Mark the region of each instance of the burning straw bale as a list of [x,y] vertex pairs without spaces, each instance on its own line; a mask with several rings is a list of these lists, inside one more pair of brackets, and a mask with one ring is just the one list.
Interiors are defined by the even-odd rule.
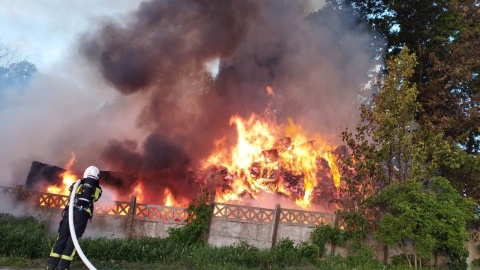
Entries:
[[[33,161],[26,179],[25,187],[29,189],[40,189],[43,187],[50,185],[62,185],[62,175],[68,170],[57,166],[44,163],[37,161]],[[107,171],[100,171],[99,180],[103,185],[112,187],[121,194],[127,194],[131,189],[131,183],[133,183],[136,178],[136,176],[124,173]],[[82,172],[73,172],[79,179],[83,176]]]
[[42,163],[38,161],[33,161],[31,165],[30,170],[27,176],[25,186],[30,189],[36,188],[36,184],[46,181],[48,184],[53,184],[61,182],[62,178],[61,176],[66,170],[57,166]]
[[[254,198],[257,191],[267,189],[281,196],[288,197],[294,201],[303,198],[305,194],[304,174],[291,171],[282,164],[281,153],[294,149],[295,147],[290,137],[285,137],[276,141],[273,148],[261,151],[261,160],[257,161],[252,161],[247,171],[231,171],[227,168],[223,166],[212,166],[207,169],[205,174],[205,178],[210,190],[215,190],[222,194],[234,191],[238,186],[237,179],[243,179],[242,189],[246,187],[246,190],[238,190],[237,195],[239,199]],[[333,200],[335,191],[332,169],[327,160],[321,157],[316,157],[316,170],[317,186],[313,189],[312,203],[316,204],[327,205]],[[314,141],[309,141],[305,143],[309,148],[314,149]]]

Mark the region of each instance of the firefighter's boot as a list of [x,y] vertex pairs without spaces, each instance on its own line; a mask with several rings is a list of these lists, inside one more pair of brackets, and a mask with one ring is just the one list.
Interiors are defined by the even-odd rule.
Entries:
[[55,266],[51,265],[47,265],[46,270],[54,270],[57,268]]

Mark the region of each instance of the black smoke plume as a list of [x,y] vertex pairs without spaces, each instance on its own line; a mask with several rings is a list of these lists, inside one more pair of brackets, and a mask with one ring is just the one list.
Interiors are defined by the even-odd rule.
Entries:
[[[281,124],[289,117],[310,131],[332,136],[332,144],[337,142],[339,132],[354,122],[362,83],[366,83],[368,71],[372,67],[371,38],[352,15],[329,9],[313,10],[310,1],[190,0],[154,0],[143,2],[128,20],[120,22],[108,21],[99,26],[97,31],[84,34],[80,48],[82,55],[96,67],[106,81],[122,94],[137,97],[146,102],[136,122],[138,129],[146,130],[151,134],[142,142],[132,139],[120,140],[113,138],[103,149],[101,157],[111,170],[127,172],[146,179],[152,189],[171,184],[174,193],[185,194],[188,171],[209,154],[214,140],[226,134],[234,134],[228,124],[233,113],[246,117],[252,113],[263,115],[268,111]],[[209,64],[218,62],[218,71],[206,68]],[[268,85],[275,91],[273,99],[265,90]]]

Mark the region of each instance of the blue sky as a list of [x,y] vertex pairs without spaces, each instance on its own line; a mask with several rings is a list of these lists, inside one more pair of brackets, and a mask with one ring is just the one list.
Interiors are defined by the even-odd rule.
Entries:
[[46,72],[56,63],[62,60],[72,45],[76,42],[78,35],[92,28],[97,21],[107,17],[121,20],[123,16],[136,9],[141,1],[137,0],[119,0],[97,1],[93,0],[71,1],[47,0],[0,0],[0,42],[18,51],[18,56],[24,58],[37,65],[40,71]]

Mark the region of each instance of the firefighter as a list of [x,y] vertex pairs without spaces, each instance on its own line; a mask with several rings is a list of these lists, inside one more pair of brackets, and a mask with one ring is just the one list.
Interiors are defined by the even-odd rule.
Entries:
[[[101,197],[102,191],[98,179],[100,171],[96,166],[91,166],[86,169],[79,185],[75,192],[75,196],[73,210],[73,219],[75,231],[77,238],[80,238],[83,234],[86,228],[88,221],[91,220],[94,210],[94,203]],[[76,253],[76,251],[70,235],[68,213],[69,203],[62,212],[62,219],[60,222],[58,230],[58,236],[49,256],[47,270],[53,270],[58,266],[59,270],[64,270],[69,269],[71,263]],[[69,189],[71,193],[75,183],[73,183]]]

